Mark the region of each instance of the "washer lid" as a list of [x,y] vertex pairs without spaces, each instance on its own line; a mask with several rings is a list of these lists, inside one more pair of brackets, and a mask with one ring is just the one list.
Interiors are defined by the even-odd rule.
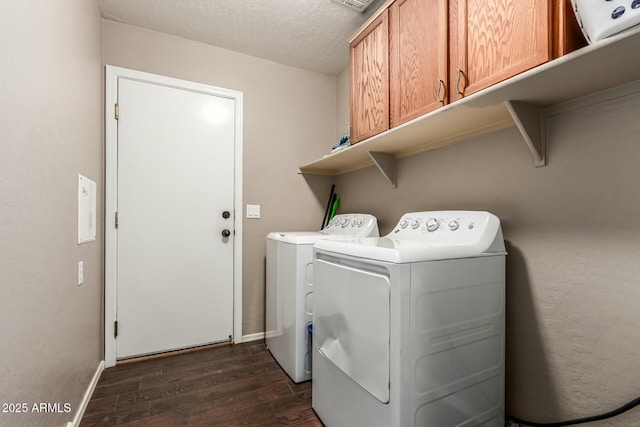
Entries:
[[382,238],[364,238],[335,241],[319,241],[315,247],[320,250],[393,263],[402,263],[475,257],[506,254],[499,220],[496,216],[486,212],[464,211],[434,211],[426,212],[406,213],[401,219],[391,233]]
[[314,244],[320,240],[329,238],[331,236],[321,232],[317,231],[318,232],[276,232],[267,234],[267,239],[279,241],[286,243],[297,244]]

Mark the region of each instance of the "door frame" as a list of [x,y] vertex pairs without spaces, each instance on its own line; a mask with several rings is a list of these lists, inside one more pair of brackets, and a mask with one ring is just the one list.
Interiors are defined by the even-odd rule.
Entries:
[[114,336],[114,326],[117,316],[117,233],[115,227],[115,214],[117,210],[117,121],[115,117],[115,107],[118,97],[118,78],[123,78],[218,96],[234,100],[235,104],[234,176],[234,210],[233,223],[234,231],[233,276],[233,342],[242,343],[242,226],[243,214],[242,184],[243,124],[243,93],[241,92],[183,80],[107,65],[105,69],[105,246],[104,323],[104,358],[106,367],[116,366],[116,340]]

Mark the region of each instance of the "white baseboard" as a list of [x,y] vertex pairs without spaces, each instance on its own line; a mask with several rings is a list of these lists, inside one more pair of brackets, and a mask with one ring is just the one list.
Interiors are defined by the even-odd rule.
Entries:
[[75,413],[73,420],[67,423],[65,427],[79,427],[81,421],[88,404],[97,385],[99,379],[105,367],[105,362],[101,360],[92,379],[86,390],[82,400],[80,404]]
[[244,335],[242,338],[244,343],[245,342],[249,342],[254,341],[261,340],[265,338],[265,333],[263,332],[258,332],[260,333],[248,334],[250,335]]

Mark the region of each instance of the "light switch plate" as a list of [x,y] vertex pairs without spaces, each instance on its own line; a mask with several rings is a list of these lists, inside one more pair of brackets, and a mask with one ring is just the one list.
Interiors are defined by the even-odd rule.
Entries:
[[251,205],[247,204],[246,211],[246,218],[251,218],[253,219],[260,218],[260,205]]
[[78,286],[82,285],[84,280],[83,275],[83,261],[80,261],[78,264]]

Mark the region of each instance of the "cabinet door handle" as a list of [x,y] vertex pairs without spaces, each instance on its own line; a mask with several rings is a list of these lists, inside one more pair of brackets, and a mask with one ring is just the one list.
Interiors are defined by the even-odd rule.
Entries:
[[[437,99],[440,103],[444,104],[446,95],[446,87],[444,82],[442,79],[438,79],[437,95]],[[444,93],[441,97],[441,90],[444,89]]]
[[456,93],[459,95],[463,95],[463,91],[460,90],[460,86],[461,76],[465,73],[460,69],[458,67],[457,72]]

